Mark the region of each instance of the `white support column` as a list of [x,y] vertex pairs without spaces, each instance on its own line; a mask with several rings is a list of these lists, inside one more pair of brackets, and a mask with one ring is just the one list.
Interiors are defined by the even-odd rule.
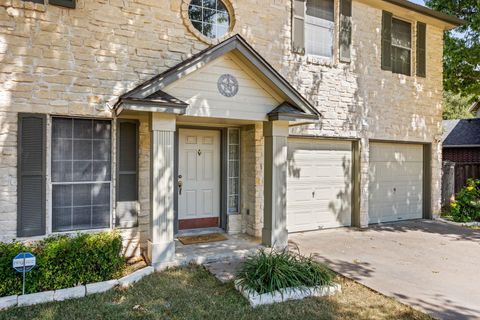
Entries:
[[264,245],[280,248],[286,247],[288,243],[288,232],[286,228],[286,204],[287,172],[287,151],[288,121],[270,121],[264,123],[264,147],[265,149],[264,158],[264,226],[262,232],[262,241]]
[[176,127],[176,115],[159,113],[152,113],[151,118],[151,192],[150,239],[148,242],[148,257],[153,265],[170,261],[174,258],[175,254],[174,233],[174,134]]

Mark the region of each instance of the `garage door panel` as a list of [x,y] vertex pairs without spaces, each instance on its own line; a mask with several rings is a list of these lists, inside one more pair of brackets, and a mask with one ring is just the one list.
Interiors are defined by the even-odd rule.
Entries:
[[[342,168],[330,167],[321,166],[313,167],[303,167],[299,166],[295,169],[297,169],[297,174],[292,177],[292,180],[308,179],[311,180],[314,178],[326,178],[324,179],[340,178],[344,177],[344,172]],[[323,161],[320,158],[319,161]]]
[[375,142],[370,150],[370,162],[396,162],[400,163],[405,162],[423,162],[423,146],[418,144],[385,143],[379,143]]
[[[287,190],[288,196],[293,198],[296,200],[292,203],[299,203],[303,201],[311,202],[312,201],[312,197],[311,195],[312,191],[310,187],[308,186],[303,186],[305,187],[289,188]],[[287,201],[287,207],[291,203]]]
[[288,148],[288,163],[287,200],[287,227],[290,232],[312,230],[351,225],[351,142],[337,141],[329,141],[309,139],[294,139],[290,138]]
[[422,217],[423,203],[423,145],[391,143],[370,143],[370,150],[369,179],[369,219],[370,223],[375,223],[420,218]]
[[308,153],[310,152],[315,154],[318,151],[326,150],[343,151],[347,151],[347,153],[351,151],[351,142],[347,141],[333,140],[307,139],[297,138],[289,138],[289,142],[295,145],[295,149],[289,148],[289,154],[294,152],[295,153]]

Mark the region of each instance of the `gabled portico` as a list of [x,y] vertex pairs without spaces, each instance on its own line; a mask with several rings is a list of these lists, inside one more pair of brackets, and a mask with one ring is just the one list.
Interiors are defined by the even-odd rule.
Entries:
[[[233,213],[243,217],[250,214],[250,209],[242,208],[238,198],[243,189],[254,196],[263,193],[263,218],[262,241],[264,245],[283,247],[287,244],[288,235],[286,222],[287,142],[289,123],[297,121],[311,122],[319,119],[319,113],[240,36],[235,36],[215,46],[205,50],[146,82],[120,97],[115,106],[117,114],[150,112],[151,148],[151,217],[148,254],[152,264],[164,263],[174,258],[175,254],[174,238],[177,230],[192,227],[217,227],[227,229],[229,224],[233,224]],[[262,188],[250,184],[249,179],[240,179],[240,162],[250,163],[260,161],[264,163],[259,166],[254,181],[263,180]],[[249,142],[243,127],[263,128],[263,136]],[[241,144],[253,147],[247,160],[240,156],[240,152],[250,152],[239,148]],[[244,221],[240,221],[240,228],[244,228]]]

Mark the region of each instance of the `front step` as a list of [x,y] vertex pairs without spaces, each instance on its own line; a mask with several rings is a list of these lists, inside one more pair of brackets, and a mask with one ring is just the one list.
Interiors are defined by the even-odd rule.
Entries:
[[227,261],[241,260],[250,255],[256,253],[260,249],[265,247],[259,245],[258,247],[250,249],[242,250],[232,250],[228,252],[224,252],[218,253],[213,252],[205,254],[197,255],[189,255],[182,257],[178,257],[171,261],[157,264],[153,265],[156,271],[161,271],[167,268],[185,266],[189,264],[196,264],[201,265],[218,262]]

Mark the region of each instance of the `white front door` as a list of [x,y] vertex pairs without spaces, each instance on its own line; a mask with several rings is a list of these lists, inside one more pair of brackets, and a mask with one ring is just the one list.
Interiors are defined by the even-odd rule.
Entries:
[[178,194],[178,209],[179,229],[186,229],[208,227],[214,227],[219,225],[220,209],[220,131],[214,130],[179,129],[179,156],[178,179],[179,183]]

